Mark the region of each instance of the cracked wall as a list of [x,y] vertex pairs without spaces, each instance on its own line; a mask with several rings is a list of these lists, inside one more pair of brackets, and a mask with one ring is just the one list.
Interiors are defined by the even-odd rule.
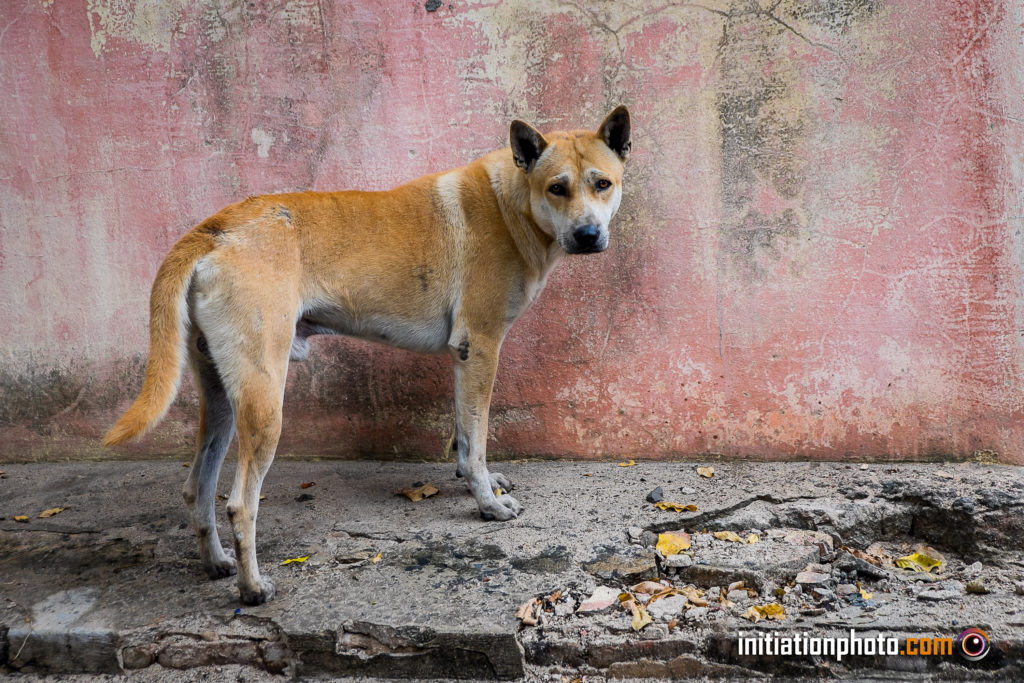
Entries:
[[[157,267],[175,238],[218,208],[249,194],[297,189],[378,189],[468,161],[503,143],[509,119],[519,116],[547,129],[593,125],[616,103],[631,105],[636,135],[623,204],[606,255],[564,260],[538,303],[513,329],[505,346],[494,399],[490,453],[497,456],[664,457],[704,454],[766,458],[968,458],[981,454],[1024,464],[1023,110],[1024,16],[1015,4],[989,0],[883,2],[879,0],[724,0],[656,6],[643,2],[454,2],[441,4],[292,0],[250,4],[232,0],[26,1],[0,7],[0,81],[5,89],[0,140],[0,459],[103,456],[95,441],[138,390],[145,356],[148,290]],[[448,361],[350,340],[317,339],[309,362],[291,368],[281,454],[418,457],[438,455],[453,421]],[[188,380],[167,421],[151,438],[121,454],[180,456],[190,450],[196,401]]]

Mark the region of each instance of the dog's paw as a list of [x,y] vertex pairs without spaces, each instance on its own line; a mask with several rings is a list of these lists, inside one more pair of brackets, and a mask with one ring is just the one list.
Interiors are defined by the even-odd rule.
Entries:
[[505,475],[498,473],[490,473],[489,481],[492,490],[500,488],[504,491],[509,491],[515,488],[514,484]]
[[249,606],[253,606],[262,604],[272,599],[275,593],[275,588],[273,582],[265,578],[259,579],[259,590],[253,591],[240,588],[240,598],[242,603]]
[[232,556],[226,554],[209,562],[204,563],[204,569],[208,576],[212,580],[216,580],[228,577],[236,574],[237,570],[236,562]]
[[510,496],[506,495],[497,496],[493,505],[480,507],[480,512],[482,519],[489,521],[505,521],[516,518],[524,509],[520,503]]

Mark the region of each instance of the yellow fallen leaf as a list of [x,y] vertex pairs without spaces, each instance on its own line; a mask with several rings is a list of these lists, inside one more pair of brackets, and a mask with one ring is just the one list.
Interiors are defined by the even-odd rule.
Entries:
[[751,533],[746,537],[745,542],[748,544],[755,544],[759,542],[759,537],[756,533]]
[[670,510],[677,512],[696,512],[698,507],[694,504],[688,504],[684,505],[676,503],[664,501],[660,501],[653,504],[656,508],[667,511]]
[[744,542],[741,538],[736,532],[730,531],[720,531],[718,532],[714,532],[714,536],[720,540],[736,542]]
[[900,568],[929,573],[933,569],[940,568],[943,562],[944,558],[936,552],[934,556],[919,551],[906,556],[894,560],[895,565]]
[[290,564],[295,563],[305,563],[309,558],[309,556],[300,556],[302,557],[289,558],[280,563],[281,566]]
[[866,591],[862,586],[861,582],[858,582],[857,585],[861,597],[865,600],[869,600],[873,597],[872,593]]
[[698,475],[708,478],[712,478],[714,475],[714,468],[709,466],[707,467],[697,467],[696,471]]
[[667,532],[659,534],[656,548],[663,556],[674,555],[691,547],[691,536],[687,533],[680,530],[675,532]]
[[24,515],[20,515],[13,517],[14,521],[18,522],[27,523],[29,520],[28,516]]
[[48,518],[58,514],[68,509],[64,507],[55,507],[46,510],[39,514],[38,518]]
[[620,467],[631,467],[636,465],[636,464],[635,460],[631,459],[627,462],[621,462],[617,465]]
[[681,594],[679,589],[671,587],[665,587],[664,589],[651,595],[651,597],[647,600],[646,605],[648,605],[660,599],[673,595]]
[[496,497],[504,494],[504,491],[499,487],[500,488],[495,488],[493,492]]
[[784,607],[778,603],[769,603],[769,604],[758,606],[751,606],[743,616],[749,620],[755,622],[759,621],[761,618],[777,620],[781,620],[785,619],[785,614]]
[[428,483],[418,487],[408,487],[401,489],[398,493],[405,496],[414,502],[418,502],[428,497],[438,494],[440,490]]
[[629,606],[633,615],[631,625],[634,631],[638,632],[648,624],[652,623],[652,619],[644,607],[644,606],[635,601],[632,601]]
[[372,564],[376,564],[380,562],[382,560],[382,556],[383,556],[382,552],[378,552],[376,556],[375,556],[370,560]]

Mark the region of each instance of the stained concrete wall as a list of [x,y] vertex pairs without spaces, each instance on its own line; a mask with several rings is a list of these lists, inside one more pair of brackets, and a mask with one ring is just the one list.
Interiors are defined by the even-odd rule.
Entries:
[[[492,412],[491,454],[662,457],[712,453],[763,458],[972,457],[980,453],[1024,465],[1024,237],[1023,11],[1019,3],[990,0],[705,0],[701,3],[413,1],[22,0],[0,4],[0,378],[0,457],[5,460],[100,455],[95,440],[138,391],[145,357],[148,288],[162,257],[178,236],[217,208],[250,194],[296,189],[383,188],[467,161],[504,143],[509,119],[520,116],[546,129],[595,125],[612,105],[628,103],[635,117],[635,141],[623,204],[607,254],[566,259],[506,342]],[[426,457],[438,454],[452,422],[449,362],[351,340],[319,339],[309,362],[291,367],[281,453]],[[194,430],[194,395],[188,382],[165,425],[129,454],[186,453]]]

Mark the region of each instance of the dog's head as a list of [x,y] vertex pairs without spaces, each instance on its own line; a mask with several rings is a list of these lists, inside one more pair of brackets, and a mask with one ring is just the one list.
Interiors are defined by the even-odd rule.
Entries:
[[597,131],[556,132],[545,136],[528,124],[517,120],[512,122],[510,130],[511,147],[515,163],[525,172],[530,188],[530,202],[533,216],[539,227],[554,238],[567,253],[596,253],[607,249],[609,234],[609,223],[619,207],[622,192],[621,185],[624,166],[630,150],[630,116],[626,106],[619,106],[607,116]]

